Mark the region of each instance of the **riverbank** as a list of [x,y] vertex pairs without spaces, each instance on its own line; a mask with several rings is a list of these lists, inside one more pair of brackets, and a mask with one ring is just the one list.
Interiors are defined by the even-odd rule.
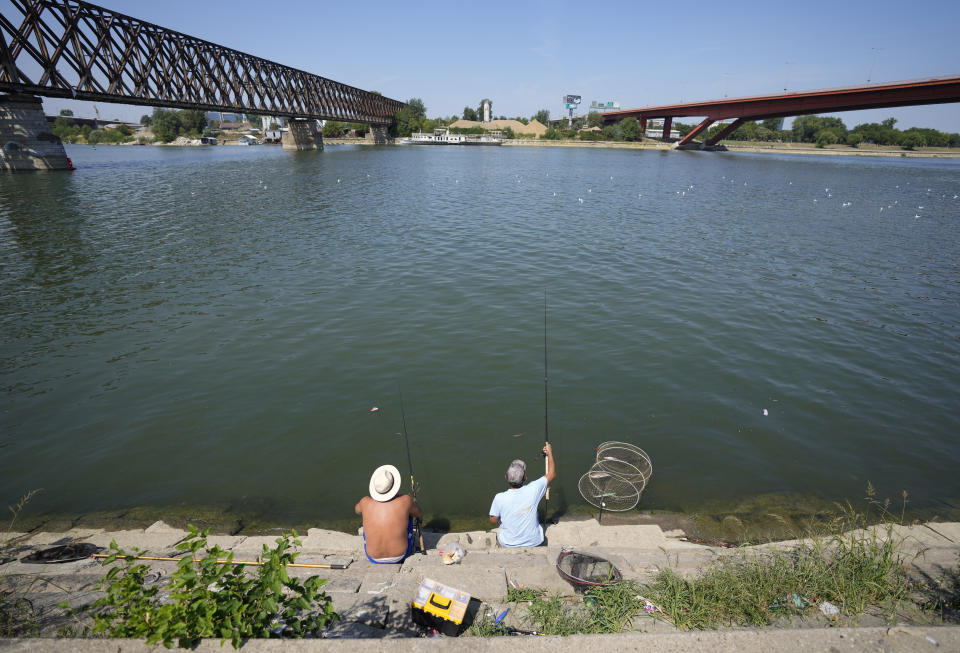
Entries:
[[[561,551],[572,550],[597,555],[615,564],[627,583],[646,588],[665,572],[692,581],[725,561],[758,560],[795,550],[801,542],[787,541],[733,550],[691,542],[683,530],[665,530],[655,525],[608,525],[592,519],[563,521],[546,528],[546,546],[512,550],[498,549],[493,532],[425,533],[426,555],[414,555],[399,565],[374,565],[366,560],[359,535],[311,528],[303,537],[297,564],[344,565],[342,569],[289,568],[290,575],[302,579],[318,573],[328,581],[324,587],[341,619],[324,633],[330,639],[387,639],[419,637],[423,630],[411,621],[409,604],[426,577],[471,594],[471,617],[475,625],[509,609],[503,624],[510,628],[531,630],[530,599],[517,600],[517,590],[527,590],[565,597],[558,605],[573,618],[586,604],[558,574],[555,565]],[[960,643],[960,627],[944,627],[958,622],[955,610],[933,610],[922,603],[940,586],[954,593],[960,552],[960,522],[879,526],[845,533],[843,542],[892,543],[894,553],[915,585],[909,600],[901,605],[860,608],[843,604],[836,615],[806,586],[793,590],[811,604],[778,613],[769,627],[748,630],[756,643],[768,643],[753,650],[770,650],[787,632],[809,635],[811,630],[829,628],[823,636],[855,641],[865,632],[884,641],[916,644],[932,639],[948,649]],[[21,560],[34,552],[69,543],[86,543],[106,549],[113,541],[124,550],[141,549],[141,555],[174,558],[183,556],[175,547],[188,533],[159,521],[146,528],[117,531],[77,528],[62,532],[10,533],[4,539],[7,558],[0,567],[3,589],[21,593],[34,607],[40,636],[53,637],[62,627],[79,627],[58,605],[64,600],[74,607],[103,595],[95,586],[106,570],[99,561],[90,558],[55,564],[27,564]],[[614,636],[616,648],[650,645],[650,636],[678,637],[688,650],[716,650],[717,639],[702,639],[703,632],[684,634],[669,605],[651,600],[652,608],[635,615],[626,627],[629,634]],[[209,541],[234,554],[236,560],[256,560],[265,545],[273,548],[274,536],[210,536]],[[147,578],[162,589],[177,568],[177,562],[150,560]],[[50,650],[51,639],[0,640],[0,647],[28,651]],[[457,544],[467,552],[459,564],[444,565],[439,554]],[[101,640],[70,640],[77,650],[103,650]],[[148,650],[140,642],[123,642],[122,650]],[[477,639],[486,632],[476,627],[461,638]],[[303,642],[292,650],[317,650],[314,643]],[[569,646],[574,640],[556,639],[558,645]],[[720,632],[745,632],[725,625]],[[498,639],[485,637],[484,648]]]
[[[845,145],[831,145],[819,148],[813,144],[801,143],[757,143],[724,142],[727,151],[732,152],[778,154],[795,154],[827,156],[926,158],[938,158],[951,159],[960,158],[960,148],[920,148],[913,150],[907,150],[894,146],[859,145],[856,149]],[[508,139],[503,142],[503,146],[514,147],[540,147],[598,149],[622,149],[670,151],[675,149],[675,143],[648,139],[638,142],[524,139]],[[372,141],[361,139],[324,139],[325,146],[353,145],[375,145]]]
[[[666,531],[681,529],[690,537],[701,541],[737,544],[787,539],[817,523],[823,523],[840,516],[848,503],[810,494],[788,493],[753,494],[734,501],[725,500],[707,501],[677,509],[651,508],[603,514],[603,523],[611,525],[655,525]],[[360,526],[359,517],[351,515],[338,518],[321,520],[304,515],[285,512],[281,503],[245,498],[235,503],[152,505],[116,508],[82,513],[41,513],[26,509],[17,518],[18,528],[24,532],[67,531],[74,528],[119,531],[143,529],[160,520],[174,527],[184,529],[191,523],[219,535],[242,536],[269,535],[293,529],[303,532],[315,528],[352,534]],[[932,504],[918,507],[911,504],[895,505],[898,519],[911,522],[942,521],[960,521],[960,497],[941,496]],[[485,515],[435,513],[425,504],[427,529],[439,533],[487,530],[491,527]],[[597,517],[597,510],[583,502],[566,506],[562,511],[551,511],[550,520],[578,521]],[[872,522],[880,522],[887,516],[868,501],[856,504],[857,509],[873,513]]]

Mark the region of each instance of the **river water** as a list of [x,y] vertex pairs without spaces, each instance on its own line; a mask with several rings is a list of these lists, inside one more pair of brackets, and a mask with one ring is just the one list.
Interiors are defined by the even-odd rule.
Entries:
[[655,471],[639,507],[674,510],[769,493],[857,499],[870,481],[883,497],[909,490],[915,505],[941,505],[960,496],[960,161],[551,148],[331,147],[320,153],[285,154],[278,148],[74,147],[68,147],[76,173],[0,176],[0,470],[0,497],[9,503],[28,490],[43,488],[32,509],[70,514],[144,506],[207,505],[256,513],[268,520],[328,523],[350,516],[375,466],[389,461],[408,474],[399,400],[402,393],[413,464],[426,513],[446,518],[483,517],[511,459],[524,457],[539,475],[544,428],[544,292],[547,296],[549,431],[560,468],[551,506],[572,510],[583,503],[576,486],[603,440],[631,441],[649,453]]

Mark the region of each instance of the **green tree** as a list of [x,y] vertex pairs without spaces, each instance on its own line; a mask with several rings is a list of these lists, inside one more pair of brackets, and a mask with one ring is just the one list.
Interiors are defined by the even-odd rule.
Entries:
[[821,117],[814,115],[806,115],[794,118],[792,126],[792,130],[795,142],[813,142],[815,134],[823,127]]
[[863,137],[861,133],[857,132],[852,132],[847,135],[846,139],[846,143],[850,146],[854,148],[858,147],[863,141]]
[[544,125],[549,125],[550,113],[548,109],[541,109],[533,115],[532,119],[537,121]]
[[169,142],[175,139],[181,133],[182,127],[179,112],[171,110],[156,108],[153,113],[152,128],[154,134],[158,141],[163,142]]
[[633,142],[640,141],[642,137],[642,133],[640,127],[639,122],[634,116],[620,121],[620,130],[623,140]]
[[470,107],[464,107],[462,117],[463,120],[477,121],[478,119],[477,112]]
[[903,148],[907,150],[912,150],[918,147],[926,147],[926,141],[922,134],[915,131],[908,130],[902,138],[900,143]]
[[144,126],[149,127],[152,123],[152,118],[149,114],[145,114],[141,116],[140,120],[140,124]]
[[198,138],[207,125],[207,120],[205,112],[193,109],[179,111],[179,117],[181,125],[181,132],[193,138]]
[[813,139],[819,149],[828,145],[837,144],[839,137],[836,130],[832,128],[824,128],[826,129],[821,129],[814,135]]
[[595,111],[590,111],[587,116],[586,124],[588,128],[597,127],[603,127],[603,117],[599,112]]
[[550,140],[558,140],[562,138],[561,132],[555,127],[548,127],[542,136],[543,139]]
[[66,143],[73,143],[81,133],[80,129],[73,120],[65,116],[58,116],[55,120],[51,129],[52,133]]
[[609,124],[603,127],[602,134],[604,141],[616,141],[620,140],[620,135],[619,130],[617,125]]
[[322,130],[323,137],[328,138],[332,138],[339,137],[342,133],[344,129],[344,124],[340,122],[331,120],[326,120]]
[[419,119],[426,119],[426,108],[424,102],[419,98],[412,98],[407,101],[407,108],[410,112],[411,115]]

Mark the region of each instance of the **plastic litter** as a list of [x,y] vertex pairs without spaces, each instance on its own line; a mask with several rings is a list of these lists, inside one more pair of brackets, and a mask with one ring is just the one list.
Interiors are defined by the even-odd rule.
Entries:
[[764,416],[768,416],[768,411],[767,409],[763,409],[763,414]]
[[791,593],[773,601],[768,607],[772,609],[791,609],[802,610],[812,605],[815,601],[805,594]]
[[460,544],[456,543],[451,545],[444,551],[439,552],[445,565],[455,564],[460,562],[460,560],[466,555],[466,551]]
[[826,616],[833,616],[838,615],[840,611],[838,607],[829,602],[825,601],[820,603],[819,608],[822,613]]
[[371,412],[376,412],[380,409],[378,407],[374,406],[368,411]]

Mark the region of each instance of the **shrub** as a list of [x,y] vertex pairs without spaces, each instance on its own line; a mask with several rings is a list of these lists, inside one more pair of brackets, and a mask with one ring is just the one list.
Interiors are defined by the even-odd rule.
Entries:
[[111,541],[111,552],[103,564],[120,564],[111,568],[98,587],[107,594],[92,604],[71,610],[71,615],[90,611],[94,623],[93,634],[124,638],[145,638],[148,644],[161,643],[170,649],[175,641],[182,648],[195,646],[201,638],[219,637],[238,648],[246,638],[299,637],[319,634],[324,627],[340,617],[333,611],[330,597],[319,590],[326,581],[314,575],[303,582],[288,575],[286,565],[295,561],[298,554],[289,549],[300,544],[296,532],[277,538],[274,550],[264,545],[257,576],[252,577],[245,574],[243,565],[232,564],[233,553],[228,554],[217,545],[207,549],[208,528],[202,532],[190,524],[190,533],[176,548],[190,553],[178,563],[178,569],[172,574],[167,596],[162,596],[158,585],[146,586],[145,579],[149,567],[134,560],[142,551],[136,550],[130,556]]

